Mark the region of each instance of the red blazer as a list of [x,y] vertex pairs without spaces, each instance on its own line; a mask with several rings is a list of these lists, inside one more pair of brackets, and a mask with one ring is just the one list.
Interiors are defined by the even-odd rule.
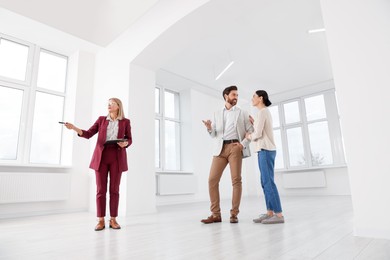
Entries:
[[[82,130],[83,134],[80,136],[88,139],[94,136],[98,131],[98,137],[95,149],[92,157],[91,162],[89,167],[95,170],[99,170],[101,159],[105,141],[106,141],[107,129],[110,120],[107,120],[107,116],[100,116],[94,124],[87,130]],[[117,138],[120,139],[124,138],[128,139],[128,145],[126,148],[130,146],[132,143],[130,120],[126,118],[124,118],[118,121],[118,134]],[[118,145],[118,151],[117,149],[118,157],[119,171],[124,172],[128,170],[126,150]]]

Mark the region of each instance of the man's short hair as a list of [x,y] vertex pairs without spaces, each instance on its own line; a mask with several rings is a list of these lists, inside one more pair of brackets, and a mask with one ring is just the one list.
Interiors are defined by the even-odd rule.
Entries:
[[237,86],[230,86],[226,88],[225,88],[222,94],[223,94],[223,98],[225,99],[225,94],[228,95],[229,95],[231,91],[236,90],[236,91],[238,90]]

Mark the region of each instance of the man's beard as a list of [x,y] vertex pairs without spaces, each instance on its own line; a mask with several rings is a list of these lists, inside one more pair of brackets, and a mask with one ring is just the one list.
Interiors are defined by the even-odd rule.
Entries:
[[237,103],[237,99],[228,99],[227,102],[233,106],[235,106]]

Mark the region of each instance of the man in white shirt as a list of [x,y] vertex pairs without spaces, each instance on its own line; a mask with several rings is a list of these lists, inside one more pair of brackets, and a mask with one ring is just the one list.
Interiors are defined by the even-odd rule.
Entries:
[[253,127],[249,119],[249,114],[245,111],[236,106],[238,98],[237,86],[229,86],[222,93],[225,100],[225,105],[223,109],[214,113],[214,121],[207,120],[203,121],[210,135],[215,142],[215,147],[209,177],[209,192],[211,205],[210,207],[212,215],[205,219],[200,220],[203,223],[208,224],[222,221],[220,207],[219,184],[222,175],[225,168],[229,163],[233,189],[230,223],[238,223],[238,219],[239,207],[241,199],[242,189],[241,173],[242,159],[246,157],[250,156],[249,141],[245,139],[246,132],[253,132]]

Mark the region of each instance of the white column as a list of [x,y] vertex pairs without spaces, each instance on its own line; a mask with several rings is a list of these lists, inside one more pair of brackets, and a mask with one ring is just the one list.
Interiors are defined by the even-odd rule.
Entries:
[[390,181],[389,159],[390,155],[390,119],[389,115],[390,109],[390,47],[390,2],[385,0],[321,0],[328,43],[340,113],[351,186],[351,190],[354,212],[354,225],[355,235],[390,239],[390,223],[387,218],[390,213],[390,191],[389,187]]
[[[95,118],[91,118],[92,114],[93,100],[91,96],[93,92],[94,85],[95,61],[95,54],[80,51],[76,54],[70,56],[69,63],[69,79],[67,92],[69,96],[67,103],[65,107],[64,119],[69,122],[73,122],[75,125],[84,129],[93,124]],[[65,138],[70,135],[72,142],[68,141],[64,144],[64,149],[74,149],[71,153],[64,151],[64,154],[71,154],[73,158],[69,159],[73,162],[72,168],[71,195],[75,201],[84,202],[84,208],[89,208],[92,212],[96,213],[96,188],[94,174],[89,168],[91,158],[90,154],[91,141],[77,136],[75,132],[64,129]],[[93,142],[95,146],[95,138]],[[88,191],[88,187],[92,194]]]
[[155,148],[154,129],[155,107],[154,101],[155,89],[155,72],[136,65],[130,65],[129,80],[129,110],[127,113],[131,121],[133,144],[128,150],[128,161],[129,169],[127,173],[126,215],[154,212],[156,210],[155,183]]

